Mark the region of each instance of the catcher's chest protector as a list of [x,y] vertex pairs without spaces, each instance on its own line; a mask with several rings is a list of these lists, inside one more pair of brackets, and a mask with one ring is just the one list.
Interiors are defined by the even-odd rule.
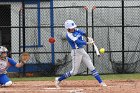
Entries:
[[0,60],[0,74],[4,73],[7,69],[8,67],[8,62],[4,60]]

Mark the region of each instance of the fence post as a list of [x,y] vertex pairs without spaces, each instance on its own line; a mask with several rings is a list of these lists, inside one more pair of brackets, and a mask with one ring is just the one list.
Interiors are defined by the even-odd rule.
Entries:
[[122,0],[122,73],[124,73],[124,60],[125,62],[124,55],[124,0]]
[[[53,0],[50,0],[50,21],[51,33],[51,37],[54,37],[54,15],[53,4]],[[51,48],[52,56],[52,64],[55,65],[54,58],[55,60],[54,55],[54,44],[51,44]]]

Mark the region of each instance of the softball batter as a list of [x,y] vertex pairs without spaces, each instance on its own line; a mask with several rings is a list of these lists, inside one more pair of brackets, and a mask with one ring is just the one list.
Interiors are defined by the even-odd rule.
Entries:
[[[72,70],[68,72],[67,72],[61,76],[60,77],[56,77],[55,80],[55,85],[57,88],[61,88],[60,87],[59,85],[61,81],[69,77],[77,74],[81,63],[82,62],[86,65],[91,72],[92,74],[92,76],[94,76],[100,84],[102,86],[107,86],[102,80],[100,77],[99,73],[98,73],[93,65],[89,55],[87,53],[84,49],[83,47],[88,44],[93,44],[94,42],[92,38],[88,37],[87,36],[85,33],[78,29],[76,29],[77,25],[75,24],[73,20],[67,20],[65,23],[65,27],[67,30],[66,37],[68,42],[71,46],[72,50],[71,49],[72,63]],[[88,38],[88,42],[84,41],[83,36],[87,37]]]

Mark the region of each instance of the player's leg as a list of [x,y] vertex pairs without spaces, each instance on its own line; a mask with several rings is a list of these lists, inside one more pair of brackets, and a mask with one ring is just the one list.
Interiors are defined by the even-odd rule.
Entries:
[[84,62],[84,63],[88,68],[91,72],[92,76],[94,76],[99,83],[103,86],[107,86],[106,85],[101,78],[98,72],[93,65],[93,64],[89,55],[84,51],[82,52],[85,52],[83,57],[82,62]]
[[6,74],[2,74],[1,76],[0,74],[0,82],[2,86],[11,86],[12,84],[12,82]]
[[60,82],[65,79],[69,78],[70,76],[75,75],[77,74],[79,69],[82,57],[82,55],[81,55],[75,50],[74,49],[71,53],[72,59],[72,70],[68,72],[67,72],[59,77],[55,78],[56,83],[55,81],[56,88],[57,87],[59,87]]
[[[61,76],[60,77],[58,80],[61,81],[73,75],[76,75],[78,72],[80,65],[81,61],[79,60],[75,61],[74,59],[72,62],[72,70],[66,73]],[[78,58],[80,58],[79,56]],[[81,56],[81,58],[82,58],[82,57]]]

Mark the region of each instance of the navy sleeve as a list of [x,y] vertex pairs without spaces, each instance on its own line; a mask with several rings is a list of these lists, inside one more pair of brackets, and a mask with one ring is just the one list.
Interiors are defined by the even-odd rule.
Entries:
[[12,58],[8,58],[8,62],[13,66],[15,66],[17,64]]

